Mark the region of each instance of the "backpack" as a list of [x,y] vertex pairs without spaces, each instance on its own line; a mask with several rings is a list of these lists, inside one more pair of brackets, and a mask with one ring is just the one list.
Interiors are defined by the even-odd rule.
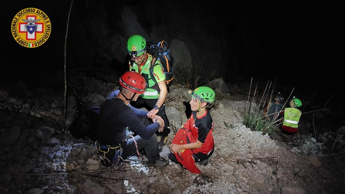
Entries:
[[[155,64],[155,60],[160,60],[161,63],[163,67],[166,79],[165,81],[168,88],[170,87],[172,83],[174,78],[173,74],[174,70],[172,66],[172,59],[170,55],[170,51],[169,44],[164,40],[158,41],[152,40],[154,41],[148,41],[147,44],[147,52],[152,55],[155,59],[154,59],[152,64]],[[151,77],[153,77],[153,66],[151,66],[150,71]]]
[[113,146],[102,145],[97,142],[98,120],[100,110],[100,106],[92,106],[78,104],[78,113],[76,119],[72,123],[69,129],[73,137],[79,139],[81,138],[84,139],[87,137],[92,141],[94,145],[97,149],[97,152],[100,157],[101,161],[100,161],[103,166],[110,166],[118,168],[123,167],[123,161],[122,156],[123,150],[121,145],[113,147]]
[[76,118],[72,123],[69,128],[70,132],[72,136],[78,139],[88,137],[91,141],[96,141],[97,137],[98,125],[98,117],[100,109],[100,106],[92,106],[78,104],[78,113]]

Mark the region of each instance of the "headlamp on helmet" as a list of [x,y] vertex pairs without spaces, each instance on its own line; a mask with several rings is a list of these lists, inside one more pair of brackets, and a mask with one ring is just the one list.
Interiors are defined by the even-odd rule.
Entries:
[[280,92],[278,92],[277,96],[273,99],[281,103],[285,100],[284,99]]
[[294,104],[296,108],[303,106],[302,105],[302,103],[300,99],[293,97],[292,101]]
[[132,35],[128,40],[127,44],[127,48],[128,52],[131,57],[136,57],[140,56],[145,52],[146,48],[146,42],[145,38],[144,38],[140,35]]

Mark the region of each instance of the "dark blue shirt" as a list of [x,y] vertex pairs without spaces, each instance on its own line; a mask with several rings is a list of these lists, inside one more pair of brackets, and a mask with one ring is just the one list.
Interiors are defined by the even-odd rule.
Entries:
[[276,113],[279,115],[279,112],[282,111],[282,109],[281,111],[283,105],[281,104],[277,104],[274,102],[273,101],[269,109],[268,113],[267,113],[270,119],[271,120],[275,118],[273,118]]
[[115,145],[121,142],[126,139],[127,127],[132,131],[139,136],[144,139],[148,139],[155,134],[159,127],[159,123],[157,122],[150,125],[146,127],[138,118],[147,118],[147,111],[141,110],[125,104],[124,101],[116,97],[119,91],[117,90],[108,96],[107,100],[102,104],[99,116],[99,122],[98,139],[99,143],[109,145]]

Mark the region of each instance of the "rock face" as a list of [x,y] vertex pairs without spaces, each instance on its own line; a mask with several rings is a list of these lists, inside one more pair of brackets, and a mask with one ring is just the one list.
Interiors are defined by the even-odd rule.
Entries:
[[[239,3],[234,3],[229,7],[219,7],[218,3],[194,2],[172,1],[168,0],[160,1],[155,0],[145,1],[117,1],[99,0],[91,2],[80,2],[74,1],[70,12],[70,3],[56,2],[44,2],[43,8],[54,22],[51,36],[44,48],[37,53],[30,51],[23,53],[23,59],[17,58],[18,62],[14,63],[12,67],[21,67],[16,70],[31,70],[32,67],[51,70],[61,70],[64,59],[64,50],[66,46],[67,69],[112,66],[120,72],[129,67],[125,64],[128,53],[126,49],[127,40],[131,35],[140,34],[148,40],[165,40],[171,44],[172,54],[177,56],[174,64],[177,76],[180,80],[194,83],[194,77],[200,77],[210,79],[218,78],[226,74],[228,79],[239,74],[242,69],[254,70],[259,68],[256,63],[259,59],[259,18],[254,16],[250,22],[254,26],[246,27],[247,18],[238,15],[259,14],[259,10],[249,8]],[[21,65],[30,63],[24,59],[36,54],[41,59],[36,61],[34,66]],[[68,27],[67,43],[65,46],[66,31],[68,15],[70,15]],[[253,69],[247,67],[243,67],[244,64],[251,65]],[[183,76],[186,70],[189,79]],[[198,82],[210,81],[209,80],[199,80]]]
[[[240,101],[234,100],[233,96],[217,93],[215,106],[211,111],[215,126],[214,134],[215,142],[215,151],[210,161],[206,166],[198,165],[202,173],[199,175],[193,174],[176,164],[170,163],[167,167],[160,169],[144,166],[140,160],[145,159],[144,155],[130,157],[128,163],[118,169],[105,168],[101,165],[93,143],[87,139],[73,137],[69,132],[69,125],[73,122],[78,111],[76,104],[81,102],[92,104],[97,104],[106,97],[109,92],[118,87],[117,83],[104,82],[105,75],[99,80],[96,75],[93,79],[94,87],[89,88],[88,94],[94,93],[99,95],[88,95],[76,101],[73,97],[69,95],[66,125],[64,124],[63,107],[58,98],[64,95],[60,92],[52,92],[42,96],[40,91],[48,91],[50,88],[40,88],[34,89],[28,85],[29,90],[34,91],[30,95],[17,97],[16,92],[10,89],[1,92],[7,95],[0,97],[1,106],[0,113],[5,121],[1,123],[1,137],[4,141],[1,151],[0,166],[2,173],[0,177],[1,183],[0,188],[3,193],[177,193],[343,193],[344,172],[338,169],[344,169],[342,151],[329,155],[329,151],[339,150],[342,142],[343,129],[340,129],[336,140],[335,148],[320,149],[322,147],[327,148],[329,134],[317,139],[324,141],[320,143],[310,135],[300,135],[288,143],[272,139],[269,135],[246,128],[243,124],[243,110],[249,103],[244,100]],[[166,104],[168,117],[170,118],[172,131],[167,144],[169,145],[176,131],[187,120],[184,102],[189,101],[188,88],[177,84],[173,84]],[[79,80],[90,80],[82,73],[76,73],[71,79],[70,89],[78,91],[84,87]],[[169,151],[168,147],[164,146],[160,156],[167,157]],[[112,73],[107,70],[98,74]]]

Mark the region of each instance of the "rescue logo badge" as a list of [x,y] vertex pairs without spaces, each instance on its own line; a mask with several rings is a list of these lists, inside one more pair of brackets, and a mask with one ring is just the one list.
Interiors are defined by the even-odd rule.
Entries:
[[13,37],[18,44],[24,47],[29,48],[36,48],[43,45],[49,38],[52,30],[51,22],[49,18],[46,13],[39,9],[30,7],[20,10],[14,17],[11,24],[11,32]]

